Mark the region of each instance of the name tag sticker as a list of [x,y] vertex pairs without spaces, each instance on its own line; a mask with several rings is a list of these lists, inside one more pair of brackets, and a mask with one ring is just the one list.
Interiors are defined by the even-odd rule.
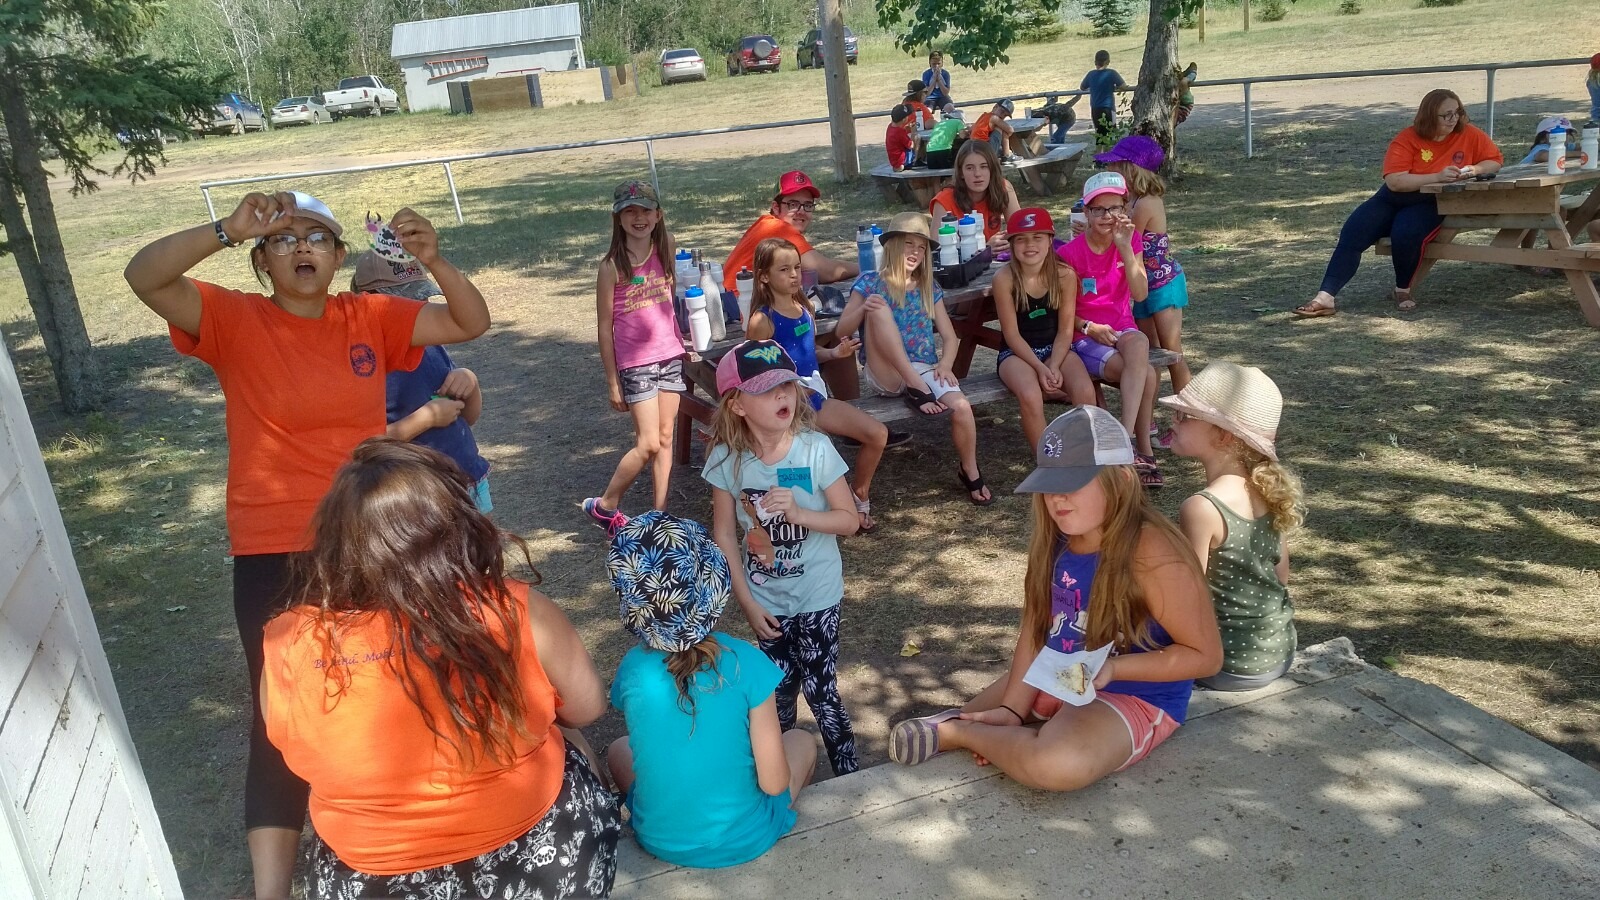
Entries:
[[797,489],[810,493],[814,493],[812,484],[811,469],[807,468],[783,468],[776,470],[778,486],[782,488]]
[[1089,294],[1097,293],[1097,280],[1093,277],[1084,277],[1081,282],[1082,288],[1082,293]]
[[1044,316],[1050,311],[1047,309],[1037,309],[1032,311],[1028,315],[1028,319],[1036,319]]
[[811,322],[807,321],[796,326],[793,333],[797,336],[803,335],[808,333],[812,330],[812,326]]

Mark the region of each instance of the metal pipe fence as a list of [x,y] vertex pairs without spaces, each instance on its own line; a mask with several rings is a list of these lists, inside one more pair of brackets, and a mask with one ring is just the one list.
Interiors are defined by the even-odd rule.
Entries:
[[[830,123],[828,116],[774,122],[547,145],[395,162],[201,182],[199,187],[212,220],[217,218],[211,192],[213,188],[335,175],[363,173],[420,166],[442,165],[458,223],[465,223],[452,167],[454,163],[643,143],[654,188],[660,192],[654,144],[658,141],[785,128]],[[1190,88],[1243,87],[1245,157],[1254,157],[1254,136],[1253,85],[1290,82],[1471,72],[1484,72],[1487,85],[1487,133],[1493,137],[1495,124],[1495,73],[1501,70],[1589,65],[1587,57],[1549,60],[1415,67],[1261,76],[1195,81]],[[956,105],[960,107],[990,106],[1002,99],[1023,100],[1082,96],[1088,92],[1074,89],[971,100]],[[854,113],[854,121],[887,117],[887,111]]]

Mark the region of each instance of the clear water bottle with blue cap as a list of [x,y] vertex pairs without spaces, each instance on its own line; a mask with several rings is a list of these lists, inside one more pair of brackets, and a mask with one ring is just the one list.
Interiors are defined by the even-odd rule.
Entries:
[[873,240],[874,268],[875,271],[881,271],[883,267],[884,249],[882,242],[883,229],[878,224],[872,224],[871,231]]
[[858,257],[858,266],[861,273],[876,271],[876,263],[873,248],[874,241],[870,225],[858,225],[857,233]]

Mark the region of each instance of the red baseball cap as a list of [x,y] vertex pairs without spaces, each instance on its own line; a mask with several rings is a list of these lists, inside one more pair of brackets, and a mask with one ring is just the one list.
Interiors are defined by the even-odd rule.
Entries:
[[1012,214],[1007,221],[1006,232],[1008,237],[1026,233],[1047,233],[1052,235],[1056,234],[1052,219],[1048,212],[1041,208],[1023,208]]
[[1591,68],[1600,69],[1600,53],[1597,53],[1591,57],[1590,62]]
[[812,195],[813,199],[820,198],[820,191],[803,171],[795,170],[783,174],[779,180],[776,194],[772,200],[776,201],[785,196],[798,193],[808,192]]

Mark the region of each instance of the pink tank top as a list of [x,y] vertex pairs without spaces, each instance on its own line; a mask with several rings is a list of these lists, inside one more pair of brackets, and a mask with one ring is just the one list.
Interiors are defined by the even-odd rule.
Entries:
[[619,280],[613,290],[613,337],[617,369],[621,370],[660,362],[682,356],[685,352],[674,316],[672,286],[657,255],[653,251],[646,263],[633,269],[631,280]]

